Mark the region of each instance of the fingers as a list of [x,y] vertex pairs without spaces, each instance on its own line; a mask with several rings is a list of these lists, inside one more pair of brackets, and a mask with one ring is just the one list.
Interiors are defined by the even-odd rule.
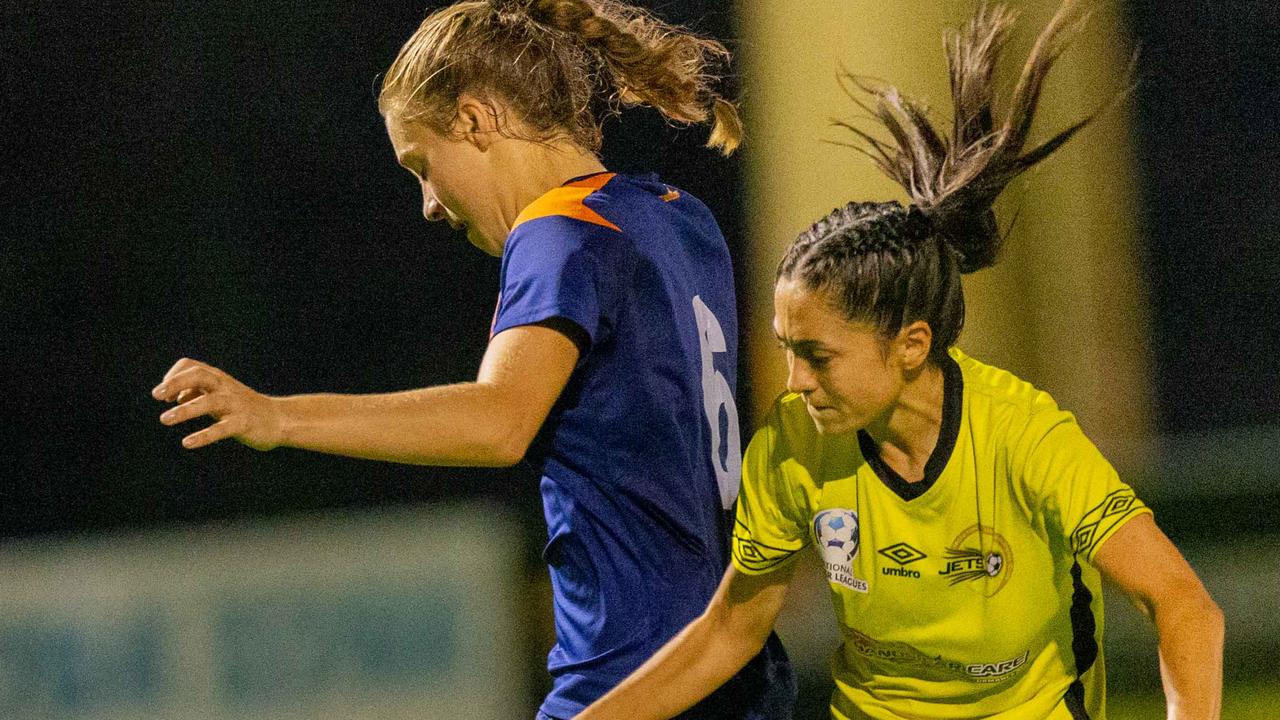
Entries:
[[182,441],[183,447],[187,449],[195,449],[207,446],[230,437],[234,434],[229,420],[222,420],[202,430],[186,436]]
[[181,404],[186,403],[204,394],[203,391],[196,389],[188,389],[180,392],[177,396],[176,403]]
[[209,367],[204,363],[188,358],[182,358],[176,362],[165,374],[163,380],[167,380],[178,373],[191,368],[200,366]]
[[[161,423],[168,426],[179,424],[186,421],[206,415],[212,415],[220,419],[225,412],[225,404],[217,394],[200,394],[193,399],[168,410],[160,416]],[[189,394],[194,391],[185,390],[180,394]]]
[[171,393],[163,392],[168,389],[165,384],[178,374],[195,367],[209,367],[199,361],[188,358],[182,358],[176,362],[164,375],[161,382],[152,392],[153,397],[159,400],[179,401]]
[[[191,391],[197,394],[205,394],[215,391],[220,385],[222,378],[221,372],[199,362],[183,360],[174,366],[159,385],[151,392],[155,399],[167,402],[177,402],[179,397],[186,391]],[[191,364],[183,366],[184,361]]]
[[278,443],[271,434],[274,427],[269,400],[221,370],[195,360],[184,358],[173,365],[152,392],[154,399],[177,404],[160,415],[160,422],[168,427],[208,415],[218,422],[184,438],[181,445],[192,450],[232,437],[256,449],[269,449]]
[[[176,362],[166,373],[161,383],[151,391],[156,400],[178,403],[177,407],[168,410],[160,416],[161,424],[171,426],[207,415],[220,416],[223,410],[213,394],[220,384],[221,373],[207,364],[184,357]],[[182,444],[185,448],[194,449],[212,444],[229,436],[229,423],[222,421],[184,438]]]

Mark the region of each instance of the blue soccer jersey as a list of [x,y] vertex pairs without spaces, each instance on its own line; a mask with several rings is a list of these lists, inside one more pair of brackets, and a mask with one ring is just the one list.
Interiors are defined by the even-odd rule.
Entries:
[[[708,209],[693,197],[659,182],[657,178],[601,173],[572,181],[549,192],[522,212],[507,240],[502,260],[501,293],[492,332],[552,320],[572,323],[583,355],[526,457],[541,471],[541,491],[550,539],[543,554],[552,576],[557,640],[547,663],[555,684],[540,710],[554,718],[569,718],[616,685],[707,607],[727,564],[726,514],[738,491],[741,449],[735,405],[737,328],[732,269],[726,244]],[[780,646],[774,640],[737,678],[687,715],[708,718],[790,718],[794,684]]]

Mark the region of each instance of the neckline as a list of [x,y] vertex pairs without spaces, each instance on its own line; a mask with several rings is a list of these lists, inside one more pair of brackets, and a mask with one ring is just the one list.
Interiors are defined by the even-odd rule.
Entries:
[[607,169],[578,176],[568,179],[558,187],[567,187],[598,176],[608,174],[617,174]]
[[875,442],[865,430],[858,430],[857,435],[860,449],[865,460],[884,485],[904,500],[909,501],[919,497],[925,493],[934,485],[949,461],[959,435],[963,395],[963,376],[958,364],[954,359],[947,355],[941,365],[944,387],[942,420],[937,442],[926,464],[923,478],[917,482],[908,482],[881,458]]

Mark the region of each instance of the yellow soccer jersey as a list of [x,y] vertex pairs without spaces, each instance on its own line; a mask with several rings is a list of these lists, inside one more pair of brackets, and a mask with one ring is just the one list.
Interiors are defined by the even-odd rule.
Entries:
[[1008,373],[952,350],[945,364],[942,430],[921,482],[907,483],[882,461],[866,433],[820,436],[798,395],[783,395],[746,452],[734,539],[733,563],[744,573],[761,574],[781,566],[810,544],[818,550],[825,566],[842,642],[833,660],[834,690],[831,710],[834,718],[969,718],[1099,720],[1104,717],[1104,668],[1101,653],[1102,599],[1099,575],[1090,563],[1098,547],[1129,519],[1148,511],[1079,428],[1072,415],[1059,409],[1051,397]]

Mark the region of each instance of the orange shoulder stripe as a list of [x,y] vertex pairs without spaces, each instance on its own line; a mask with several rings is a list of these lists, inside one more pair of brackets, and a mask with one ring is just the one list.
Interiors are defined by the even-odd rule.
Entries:
[[546,193],[528,206],[520,213],[512,227],[513,230],[526,222],[544,217],[557,216],[569,217],[608,228],[621,233],[618,227],[584,204],[585,199],[605,185],[615,177],[616,173],[601,173],[554,189]]

